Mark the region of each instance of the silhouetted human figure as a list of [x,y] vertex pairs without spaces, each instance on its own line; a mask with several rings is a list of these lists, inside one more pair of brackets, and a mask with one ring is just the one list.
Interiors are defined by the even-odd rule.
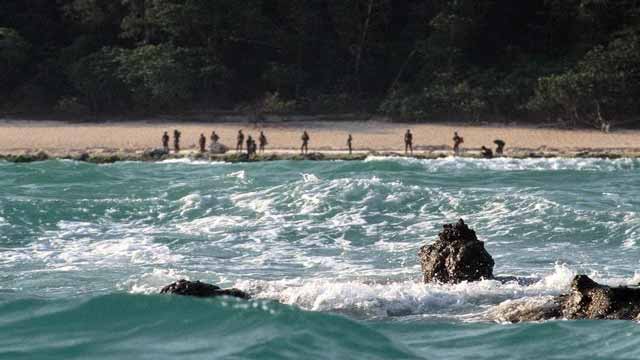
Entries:
[[261,153],[264,153],[265,148],[268,143],[267,139],[263,131],[260,132],[259,141],[259,149]]
[[169,153],[169,144],[170,138],[167,131],[165,131],[162,137],[162,144],[163,148],[166,153]]
[[455,155],[459,155],[460,153],[460,145],[465,142],[464,141],[463,137],[459,136],[457,132],[454,132],[453,142],[454,142],[453,150]]
[[201,133],[199,140],[200,152],[203,153],[207,150],[205,150],[206,144],[206,138],[203,133],[202,135]]
[[250,147],[249,155],[256,155],[257,153],[257,146],[256,141],[255,141],[252,139]]
[[410,130],[408,128],[404,136],[405,148],[405,154],[407,154],[409,150],[412,155],[413,153],[413,136]]
[[351,134],[348,135],[347,144],[350,156],[352,153],[352,143],[353,139]]
[[495,152],[496,155],[503,155],[504,148],[506,144],[503,140],[497,139],[495,141],[494,139],[494,144],[497,146]]
[[308,145],[310,138],[306,130],[305,130],[301,138],[302,142],[301,150],[301,154],[307,154],[308,152]]
[[179,153],[180,151],[180,143],[181,133],[179,130],[175,129],[174,132],[174,149],[176,153]]
[[220,137],[217,135],[215,131],[212,131],[212,133],[210,137],[211,142],[214,144],[215,144],[219,141]]
[[246,140],[246,144],[247,154],[250,155],[251,155],[252,147],[253,140],[251,136],[249,135]]
[[487,148],[484,146],[482,146],[481,149],[481,153],[484,158],[489,159],[493,158],[493,152],[491,149]]
[[236,151],[238,152],[242,151],[245,137],[241,130],[239,130],[238,133],[237,138],[237,142]]

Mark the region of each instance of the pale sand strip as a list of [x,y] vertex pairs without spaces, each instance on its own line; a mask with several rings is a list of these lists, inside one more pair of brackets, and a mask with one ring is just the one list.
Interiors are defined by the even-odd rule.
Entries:
[[482,145],[494,147],[493,140],[499,138],[507,142],[507,148],[572,150],[581,149],[593,149],[603,151],[609,149],[640,149],[640,130],[622,130],[607,134],[598,131],[539,129],[520,127],[495,127],[419,124],[406,124],[370,121],[331,122],[327,121],[274,123],[267,123],[257,128],[245,123],[214,123],[130,122],[77,124],[64,122],[20,121],[0,121],[0,152],[8,153],[29,150],[40,150],[52,152],[74,151],[92,149],[110,149],[122,151],[137,150],[159,147],[162,132],[167,129],[172,137],[173,128],[178,128],[182,133],[182,147],[186,149],[195,147],[200,133],[204,133],[207,138],[213,129],[220,135],[222,143],[233,147],[238,129],[256,138],[260,130],[264,130],[269,140],[269,149],[298,149],[302,130],[308,130],[311,137],[310,151],[345,150],[347,134],[353,133],[355,149],[383,151],[404,150],[403,135],[407,128],[412,129],[416,148],[451,146],[453,133],[456,129],[464,139],[466,148],[478,148]]

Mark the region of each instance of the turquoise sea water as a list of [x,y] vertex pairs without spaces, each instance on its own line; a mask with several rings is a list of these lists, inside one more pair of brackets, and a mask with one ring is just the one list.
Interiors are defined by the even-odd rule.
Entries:
[[[411,160],[373,157],[359,162],[281,162],[229,164],[184,161],[98,165],[66,161],[19,164],[0,163],[0,359],[503,359],[635,359],[640,357],[640,326],[634,322],[552,321],[513,325],[500,322],[504,305],[516,302],[526,306],[566,291],[573,274],[586,273],[605,284],[637,284],[640,280],[640,160],[577,159]],[[521,280],[504,284],[494,281],[452,285],[421,285],[417,249],[436,238],[442,224],[462,217],[477,233],[496,262],[495,274],[516,276]],[[181,277],[241,288],[253,294],[255,300],[197,299],[156,295],[159,288]]]

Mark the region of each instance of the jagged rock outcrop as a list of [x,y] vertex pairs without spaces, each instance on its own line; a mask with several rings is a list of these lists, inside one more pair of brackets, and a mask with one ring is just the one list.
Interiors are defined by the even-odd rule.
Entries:
[[209,152],[212,154],[225,154],[229,149],[227,146],[221,143],[216,143],[211,143],[209,147]]
[[162,288],[160,293],[165,294],[172,294],[185,296],[204,297],[211,297],[226,296],[235,297],[243,299],[249,299],[250,297],[248,294],[240,290],[234,288],[228,289],[222,289],[218,286],[197,281],[193,282],[182,279]]
[[443,230],[439,235],[439,239],[429,245],[422,246],[419,252],[424,282],[458,283],[464,281],[474,281],[493,278],[494,261],[489,253],[485,250],[483,242],[478,240],[474,231],[467,226],[461,218],[456,224],[448,224],[443,226]]
[[585,275],[576,275],[572,281],[570,291],[565,294],[553,297],[549,296],[535,298],[507,301],[495,307],[489,314],[489,318],[497,321],[520,322],[560,319],[621,320],[640,320],[640,288],[620,287],[612,287],[599,284]]
[[562,311],[563,317],[570,319],[598,319],[621,320],[637,320],[640,314],[640,288],[632,288],[623,286],[619,287],[611,287],[597,283],[585,275],[578,275],[573,280],[571,286],[571,291],[567,294],[559,297],[559,301]]

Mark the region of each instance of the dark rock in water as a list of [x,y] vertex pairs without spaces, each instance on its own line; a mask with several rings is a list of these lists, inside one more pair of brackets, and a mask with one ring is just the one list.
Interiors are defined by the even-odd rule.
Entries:
[[561,305],[563,316],[568,319],[599,319],[622,320],[636,320],[640,314],[640,289],[636,288],[622,287],[611,287],[599,284],[594,281],[585,275],[578,275],[572,281],[570,293],[559,297],[559,301]]
[[237,289],[222,289],[215,285],[203,283],[199,281],[192,282],[182,279],[168,285],[161,289],[160,293],[173,294],[177,295],[201,297],[207,297],[230,296],[244,299],[248,299],[251,297],[246,293]]
[[212,154],[224,154],[228,152],[229,151],[229,147],[221,143],[211,143],[209,147],[209,152]]
[[493,278],[493,271],[494,261],[484,247],[484,243],[478,240],[475,233],[461,219],[455,224],[444,225],[444,229],[439,235],[439,239],[433,243],[421,247],[419,253],[425,283],[433,282],[450,283],[457,283],[463,281],[474,281]]
[[640,288],[618,287],[611,287],[597,283],[585,275],[578,275],[573,279],[569,293],[554,297],[545,297],[537,299],[526,299],[515,301],[507,301],[499,305],[489,314],[492,319],[500,321],[517,322],[535,321],[564,318],[569,319],[614,320],[640,320]]
[[145,151],[143,155],[144,158],[150,159],[159,160],[168,155],[169,153],[164,149],[160,148],[156,148],[154,149]]

